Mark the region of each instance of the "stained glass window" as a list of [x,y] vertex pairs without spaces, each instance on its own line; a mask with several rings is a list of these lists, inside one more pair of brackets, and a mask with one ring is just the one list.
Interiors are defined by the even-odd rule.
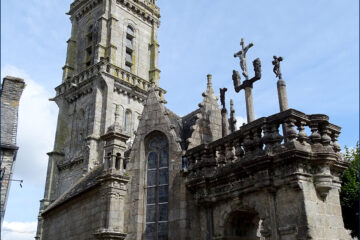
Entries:
[[147,153],[147,198],[146,221],[145,240],[168,240],[168,180],[169,176],[168,167],[168,143],[166,137],[161,134],[156,134],[147,141],[146,151]]

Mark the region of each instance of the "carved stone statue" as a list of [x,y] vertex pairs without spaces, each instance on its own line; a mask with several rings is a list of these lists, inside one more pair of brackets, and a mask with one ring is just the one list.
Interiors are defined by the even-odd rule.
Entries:
[[244,40],[242,37],[241,42],[242,50],[234,54],[234,57],[239,57],[240,61],[240,66],[243,72],[244,73],[242,73],[246,80],[248,80],[248,72],[246,58],[246,54],[250,47],[251,48],[253,45],[253,43],[248,44],[245,48],[245,45]]
[[238,92],[240,90],[241,80],[239,72],[235,70],[233,70],[233,74],[232,77],[234,85],[235,91]]
[[273,66],[274,64],[273,72],[275,73],[276,77],[279,77],[277,78],[282,79],[282,76],[280,66],[280,62],[284,60],[283,59],[280,55],[280,57],[273,56],[274,60],[272,62]]
[[253,62],[254,69],[255,73],[254,80],[259,80],[261,77],[261,62],[259,58],[256,58]]
[[220,88],[220,97],[221,103],[223,107],[223,109],[227,108],[225,106],[225,93],[227,90],[227,88]]

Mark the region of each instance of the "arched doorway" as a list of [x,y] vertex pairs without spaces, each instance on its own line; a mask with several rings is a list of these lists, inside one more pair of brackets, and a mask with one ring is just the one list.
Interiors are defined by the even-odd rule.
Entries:
[[257,213],[252,211],[237,211],[230,213],[225,223],[224,240],[261,240],[260,227],[261,229],[261,221]]

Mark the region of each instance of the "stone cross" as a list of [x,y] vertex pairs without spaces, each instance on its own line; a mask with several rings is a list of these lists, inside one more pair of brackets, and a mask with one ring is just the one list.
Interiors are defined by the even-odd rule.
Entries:
[[245,80],[248,80],[248,72],[246,58],[246,54],[250,47],[251,48],[253,45],[253,43],[248,44],[245,48],[245,45],[244,40],[245,39],[241,38],[241,42],[240,44],[242,48],[243,49],[233,55],[235,56],[233,57],[239,57],[240,61],[240,66],[243,72],[244,73],[242,73],[245,78]]
[[[241,85],[241,80],[239,72],[233,69],[233,73],[232,77],[234,85],[235,91],[238,92],[243,89],[245,90],[245,96],[247,115],[247,122],[249,123],[255,120],[252,93],[253,83],[261,78],[261,62],[259,58],[255,59],[253,63],[255,74],[254,78],[248,79],[248,78],[245,55],[248,49],[254,45],[252,43],[245,47],[244,48],[243,39],[241,40],[242,42],[243,50],[234,55],[234,56],[238,56],[236,55],[240,54],[240,65],[243,71],[246,70],[243,74],[245,76],[246,80]],[[244,63],[245,60],[245,65]]]

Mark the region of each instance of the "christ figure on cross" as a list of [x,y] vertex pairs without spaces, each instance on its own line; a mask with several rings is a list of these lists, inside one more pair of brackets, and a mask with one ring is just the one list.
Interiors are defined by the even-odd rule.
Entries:
[[234,54],[234,57],[239,57],[240,61],[240,66],[243,72],[244,73],[242,73],[246,80],[248,80],[248,72],[246,60],[246,54],[249,48],[251,48],[253,45],[253,43],[251,43],[245,47],[244,39],[242,37],[241,42],[242,50]]

